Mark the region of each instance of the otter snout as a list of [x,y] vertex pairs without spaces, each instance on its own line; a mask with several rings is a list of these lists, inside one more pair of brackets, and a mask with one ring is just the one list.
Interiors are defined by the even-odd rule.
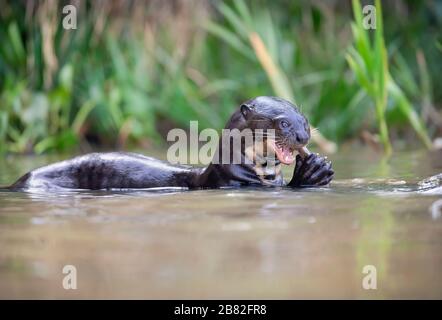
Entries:
[[302,145],[306,145],[308,142],[310,137],[308,133],[304,131],[296,131],[295,134],[295,140],[297,144]]

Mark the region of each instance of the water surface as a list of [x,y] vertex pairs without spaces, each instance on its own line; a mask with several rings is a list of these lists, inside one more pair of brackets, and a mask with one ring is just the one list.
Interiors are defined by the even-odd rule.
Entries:
[[[388,163],[368,149],[344,151],[332,158],[337,178],[329,188],[293,190],[283,188],[189,191],[140,191],[33,193],[0,192],[0,298],[346,298],[442,298],[442,182],[436,177],[424,183],[419,181],[442,172],[442,154],[421,151],[399,152]],[[29,169],[57,160],[53,157],[10,157],[0,160],[0,184],[9,184]],[[63,277],[62,270],[64,265],[74,265],[77,269],[77,290],[65,290],[62,285]],[[371,264],[377,269],[377,290],[366,290],[362,288],[363,268]],[[291,168],[286,168],[286,177],[291,177]]]

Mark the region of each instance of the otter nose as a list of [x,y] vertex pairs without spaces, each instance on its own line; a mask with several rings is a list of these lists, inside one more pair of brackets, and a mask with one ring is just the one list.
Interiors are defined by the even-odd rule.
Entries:
[[307,133],[302,131],[297,131],[295,134],[295,138],[296,142],[302,145],[304,145],[308,143],[309,137]]

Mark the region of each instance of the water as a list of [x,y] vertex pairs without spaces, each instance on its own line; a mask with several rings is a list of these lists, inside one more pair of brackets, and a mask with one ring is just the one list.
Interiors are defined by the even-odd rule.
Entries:
[[[331,187],[305,190],[269,189],[208,190],[204,191],[167,191],[31,193],[0,192],[0,298],[369,298],[442,298],[442,203],[442,183],[436,178],[423,184],[418,181],[442,172],[442,155],[423,151],[397,153],[388,164],[371,150],[346,150],[333,157],[336,179]],[[55,157],[13,157],[0,160],[0,184],[8,184],[29,169],[54,161]],[[64,290],[62,284],[64,275],[62,271],[64,265],[74,265],[77,270],[77,290]],[[377,290],[365,290],[362,286],[365,265],[376,266]],[[285,172],[288,178],[291,174],[291,169]]]

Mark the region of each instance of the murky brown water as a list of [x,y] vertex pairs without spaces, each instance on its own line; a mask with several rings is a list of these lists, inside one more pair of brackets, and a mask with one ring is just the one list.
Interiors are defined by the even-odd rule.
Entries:
[[[251,189],[174,192],[83,192],[40,194],[0,192],[0,298],[442,298],[442,218],[435,202],[442,198],[442,188],[440,182],[418,187],[417,181],[442,172],[442,156],[423,151],[399,153],[387,164],[369,150],[357,150],[353,152],[345,151],[333,157],[336,179],[331,187],[299,191],[280,189]],[[51,162],[54,158],[14,157],[0,160],[0,184],[8,184],[29,169]],[[77,269],[77,290],[65,290],[62,286],[62,267],[73,264]],[[374,265],[377,271],[377,290],[364,290],[362,286],[364,265]]]

